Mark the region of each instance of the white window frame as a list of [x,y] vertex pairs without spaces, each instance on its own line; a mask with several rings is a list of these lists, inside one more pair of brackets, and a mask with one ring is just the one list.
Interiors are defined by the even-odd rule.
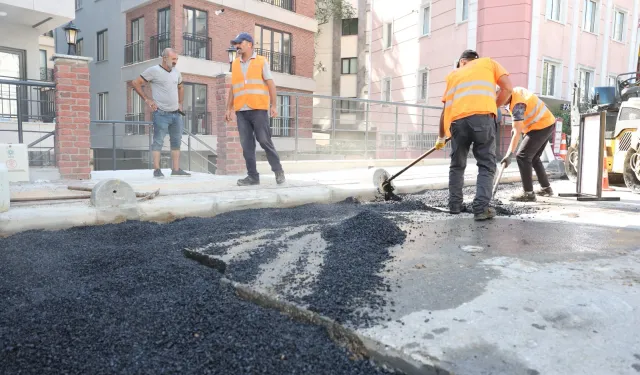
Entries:
[[[555,98],[561,98],[562,86],[562,75],[563,65],[561,61],[556,59],[551,58],[543,57],[542,61],[541,76],[541,80],[540,93],[542,97]],[[554,85],[553,90],[553,95],[549,95],[543,91],[544,89],[544,78],[545,64],[549,64],[554,65],[556,69]]]
[[[626,10],[616,7],[615,6],[613,15],[612,24],[611,39],[617,42],[625,43],[626,39],[627,31],[627,27],[628,13]],[[616,19],[618,14],[622,14],[623,16],[622,34],[620,39],[616,39]]]
[[[546,0],[546,18],[547,20],[563,24],[567,23],[566,22],[566,8],[568,3],[567,0]],[[554,3],[559,3],[558,8],[558,18],[556,19],[552,18],[553,12],[552,7]]]
[[609,73],[607,82],[607,86],[615,86],[617,85],[616,80],[617,74],[611,73]]
[[[581,96],[579,99],[579,103],[589,103],[583,100],[586,98],[584,97],[590,95],[590,89],[594,88],[595,80],[595,69],[591,67],[583,66],[579,66],[577,70],[577,80],[578,86],[581,91]],[[585,92],[581,86],[582,81],[581,76],[581,72],[589,72],[590,74],[589,86],[589,90]]]
[[108,92],[102,92],[97,94],[98,101],[97,112],[97,120],[108,120],[109,114],[108,116],[109,94]]
[[[391,77],[387,76],[382,78],[381,83],[381,101],[389,102],[391,101],[392,85],[392,81]],[[386,89],[388,86],[388,97],[387,95],[387,91]]]
[[81,0],[75,0],[75,10],[79,10],[82,9],[82,5],[83,1]]
[[[431,35],[432,15],[432,10],[431,1],[427,1],[423,0],[423,2],[420,8],[419,17],[419,36],[422,37]],[[428,29],[426,33],[424,31],[424,18],[425,20],[424,14],[427,9],[429,13],[428,16]]]
[[[599,33],[600,13],[599,15],[600,7],[600,0],[584,0],[583,3],[582,23],[582,27],[581,27],[583,31],[597,35]],[[593,23],[593,31],[587,30],[586,26],[587,8],[587,4],[591,2],[595,3],[595,7],[594,11],[595,15]]]
[[[416,93],[416,102],[420,102],[424,103],[428,102],[429,96],[430,71],[428,67],[422,67],[417,71],[416,78],[417,82],[416,87],[417,88]],[[425,98],[421,96],[423,88],[423,74],[427,75]]]
[[[470,4],[470,0],[456,0],[456,23],[459,24],[463,23],[468,22],[469,18]],[[466,18],[464,16],[464,6],[466,2],[466,4],[467,9]]]
[[383,25],[383,50],[387,50],[392,48],[393,44],[393,22],[384,22]]

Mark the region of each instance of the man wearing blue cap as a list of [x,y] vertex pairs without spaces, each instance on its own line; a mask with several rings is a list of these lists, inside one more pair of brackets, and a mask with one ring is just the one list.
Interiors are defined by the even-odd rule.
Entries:
[[250,34],[242,32],[231,43],[237,50],[237,57],[232,63],[232,80],[229,92],[225,120],[232,121],[232,112],[236,113],[239,135],[248,174],[246,178],[241,179],[237,182],[239,186],[259,185],[260,181],[256,165],[256,139],[264,150],[272,170],[275,174],[277,184],[285,183],[285,178],[280,159],[272,141],[269,116],[274,117],[278,116],[276,104],[276,89],[268,62],[264,56],[258,56],[253,49],[253,39]]

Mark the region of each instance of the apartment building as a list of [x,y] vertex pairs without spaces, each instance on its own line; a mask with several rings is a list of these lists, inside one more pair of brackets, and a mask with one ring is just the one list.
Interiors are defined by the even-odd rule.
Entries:
[[[459,0],[443,1],[415,0],[398,1],[390,0],[372,0],[371,99],[421,103],[433,106],[440,106],[446,75],[453,70],[460,53],[466,49],[474,49],[482,56],[489,56],[500,62],[510,73],[514,85],[524,86],[538,94],[553,109],[571,101],[573,83],[579,85],[583,101],[587,100],[591,89],[595,86],[610,85],[617,74],[637,70],[639,49],[637,36],[639,0],[548,0],[514,1]],[[414,142],[410,132],[419,133],[418,128],[423,126],[430,132],[437,133],[438,113],[426,114],[426,124],[417,124],[421,116],[411,116],[413,124],[409,124],[401,140],[405,146]],[[393,128],[379,129],[382,138],[393,142]]]

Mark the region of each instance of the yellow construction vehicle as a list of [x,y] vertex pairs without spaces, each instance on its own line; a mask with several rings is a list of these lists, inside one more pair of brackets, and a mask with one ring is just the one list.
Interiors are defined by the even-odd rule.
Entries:
[[640,72],[622,73],[616,77],[617,86],[595,87],[592,92],[591,108],[581,113],[579,109],[580,99],[580,91],[575,85],[571,107],[571,135],[565,162],[565,171],[570,180],[576,181],[577,177],[578,159],[579,127],[586,113],[606,112],[605,145],[606,167],[610,181],[615,183],[624,181],[625,185],[635,193],[640,193],[640,147],[639,143],[640,123]]

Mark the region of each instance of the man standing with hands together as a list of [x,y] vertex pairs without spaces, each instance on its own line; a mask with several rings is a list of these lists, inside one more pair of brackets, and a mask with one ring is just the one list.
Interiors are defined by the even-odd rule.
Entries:
[[277,117],[276,96],[276,89],[267,60],[262,56],[258,56],[253,48],[253,39],[250,34],[242,32],[230,42],[237,50],[237,57],[232,64],[232,84],[229,91],[225,121],[232,121],[232,112],[236,113],[239,135],[248,174],[245,178],[238,180],[238,186],[259,185],[260,181],[256,163],[256,139],[266,153],[267,158],[278,184],[285,183],[285,178],[278,154],[271,139],[271,134],[269,114],[273,117]]

